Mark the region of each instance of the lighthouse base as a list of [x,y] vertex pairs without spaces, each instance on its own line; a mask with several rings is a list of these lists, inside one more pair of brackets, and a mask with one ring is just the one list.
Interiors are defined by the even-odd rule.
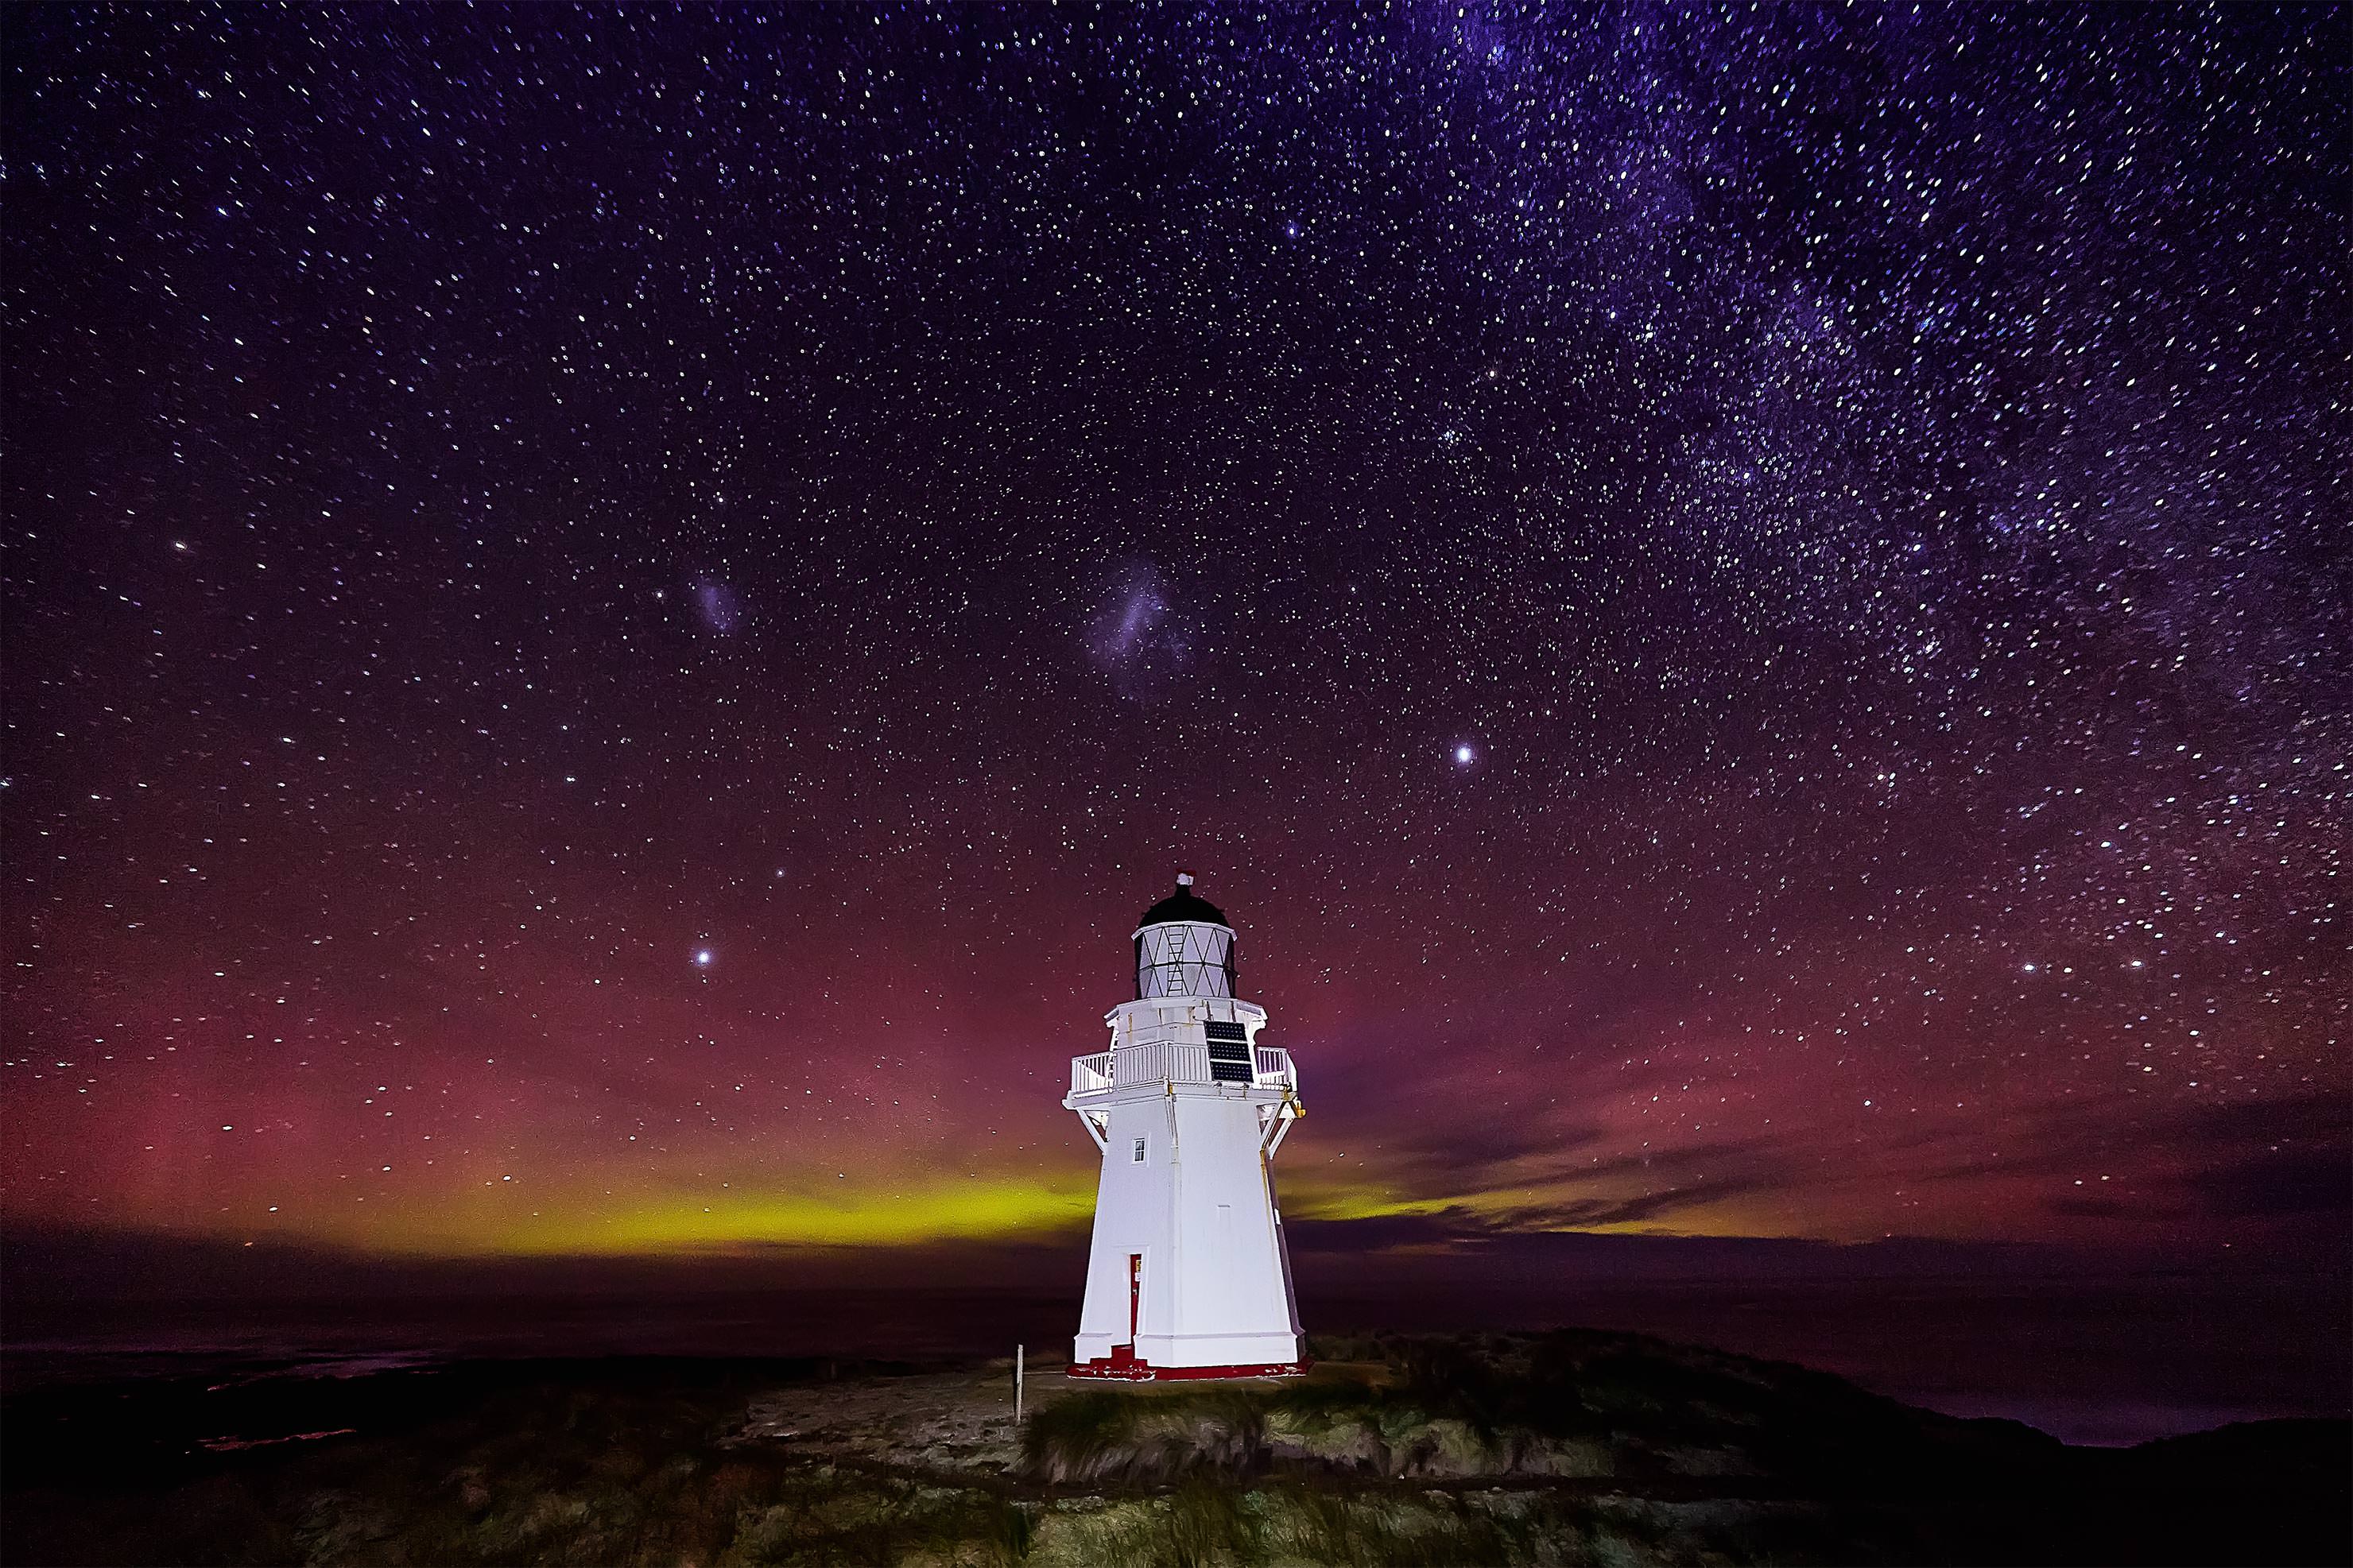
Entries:
[[1303,1375],[1314,1363],[1306,1360],[1245,1365],[1156,1366],[1134,1355],[1132,1345],[1116,1345],[1107,1359],[1071,1363],[1066,1370],[1069,1377],[1093,1380],[1131,1382],[1208,1380],[1281,1377]]

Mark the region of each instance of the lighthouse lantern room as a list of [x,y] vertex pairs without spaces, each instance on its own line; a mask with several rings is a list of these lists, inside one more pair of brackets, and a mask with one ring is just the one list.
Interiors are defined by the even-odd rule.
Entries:
[[1271,1176],[1271,1160],[1303,1110],[1289,1053],[1256,1044],[1267,1013],[1235,994],[1235,933],[1220,910],[1193,891],[1191,875],[1180,871],[1176,891],[1145,912],[1134,934],[1134,998],[1109,1012],[1110,1049],[1074,1058],[1067,1107],[1077,1113],[1104,1159],[1071,1376],[1139,1381],[1298,1374],[1305,1368],[1288,1256]]

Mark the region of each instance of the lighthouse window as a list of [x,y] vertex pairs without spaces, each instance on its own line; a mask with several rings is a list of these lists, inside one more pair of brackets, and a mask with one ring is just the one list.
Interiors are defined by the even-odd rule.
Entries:
[[1146,1142],[1145,1138],[1139,1137],[1134,1140],[1132,1157],[1133,1163],[1145,1163]]

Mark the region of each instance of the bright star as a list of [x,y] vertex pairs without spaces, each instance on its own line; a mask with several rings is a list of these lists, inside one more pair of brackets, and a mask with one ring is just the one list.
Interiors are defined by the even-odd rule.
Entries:
[[1466,743],[1456,746],[1454,752],[1454,759],[1458,765],[1468,765],[1475,759],[1475,752],[1471,745]]
[[693,962],[698,966],[708,966],[712,962],[713,954],[710,949],[698,949],[693,955]]

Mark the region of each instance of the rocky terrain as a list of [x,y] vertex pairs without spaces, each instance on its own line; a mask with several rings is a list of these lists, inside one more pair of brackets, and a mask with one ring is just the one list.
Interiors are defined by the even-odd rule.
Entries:
[[2353,1436],[2345,1422],[2266,1422],[2121,1450],[2072,1448],[2013,1422],[1957,1420],[1894,1404],[1826,1374],[1622,1334],[1562,1331],[1546,1335],[1334,1340],[1309,1378],[1279,1383],[1103,1386],[1032,1374],[1027,1420],[1014,1423],[1009,1367],[670,1361],[483,1364],[338,1380],[264,1377],[228,1384],[170,1382],[20,1394],[0,1415],[7,1461],[0,1556],[9,1563],[1209,1564],[1214,1563],[2344,1563]]

